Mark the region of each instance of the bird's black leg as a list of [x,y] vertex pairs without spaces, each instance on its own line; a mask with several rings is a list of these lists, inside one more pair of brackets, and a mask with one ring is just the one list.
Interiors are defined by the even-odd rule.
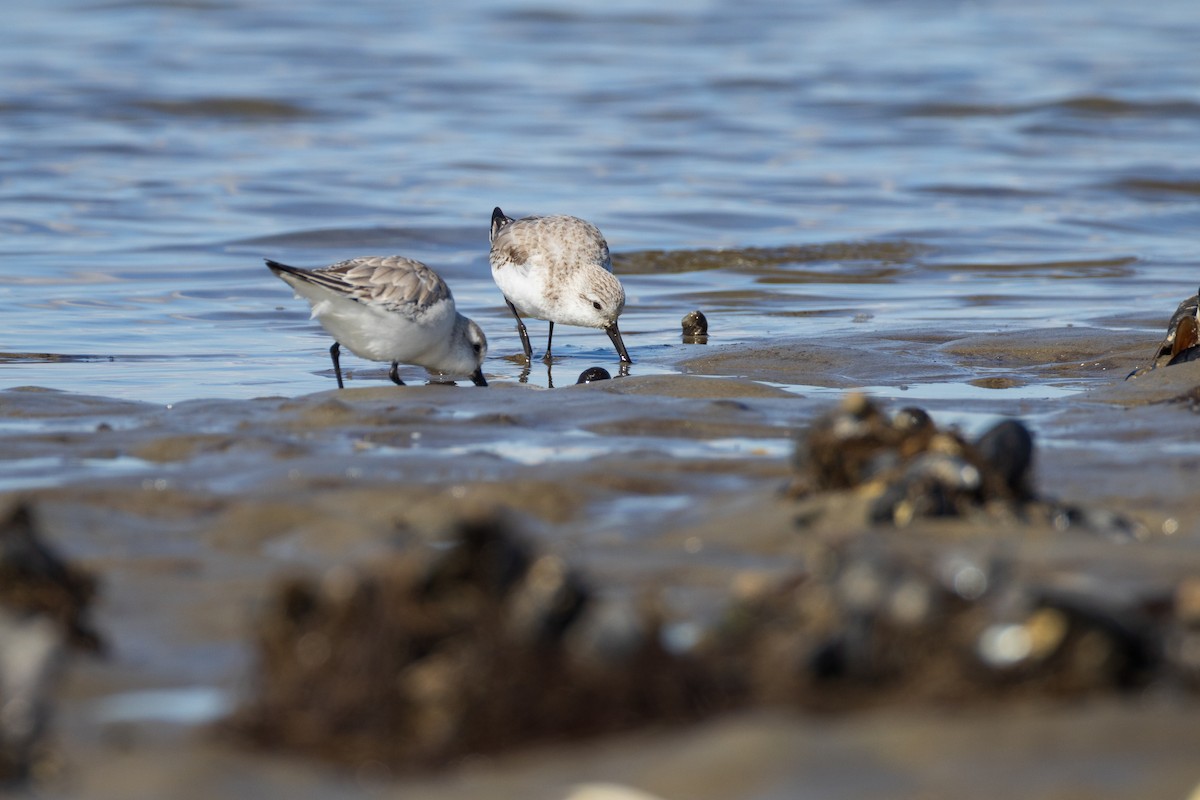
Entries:
[[398,362],[392,362],[389,374],[390,379],[397,385],[401,386],[405,385],[398,373]]
[[336,341],[330,348],[330,353],[336,376],[339,389],[343,389],[344,385],[342,375],[340,369],[339,357],[340,353],[340,344]]
[[548,364],[551,363],[551,346],[554,327],[554,323],[552,320],[549,324],[549,331],[546,351],[543,357],[543,361]]
[[507,304],[517,321],[518,331],[521,340],[524,353],[527,359],[531,362],[532,358],[532,349],[526,327],[520,317],[513,303],[506,298]]

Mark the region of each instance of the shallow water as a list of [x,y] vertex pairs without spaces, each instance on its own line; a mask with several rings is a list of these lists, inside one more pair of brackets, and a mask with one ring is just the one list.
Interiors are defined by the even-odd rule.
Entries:
[[[794,431],[854,387],[976,433],[999,416],[1022,415],[1038,434],[1041,479],[1053,495],[1113,502],[1193,538],[1191,415],[1170,405],[1158,416],[1095,403],[1151,351],[1177,302],[1196,291],[1195,232],[1200,224],[1200,14],[1191,3],[807,2],[685,0],[669,4],[457,0],[436,4],[138,0],[67,0],[8,9],[0,43],[0,290],[8,331],[0,346],[0,390],[32,385],[83,394],[0,392],[0,490],[43,492],[68,550],[109,570],[106,622],[117,641],[117,664],[84,671],[81,705],[66,709],[72,740],[95,746],[94,713],[132,722],[203,716],[241,688],[246,615],[280,565],[318,565],[369,553],[395,531],[388,515],[442,517],[469,493],[525,507],[533,536],[563,545],[600,576],[664,586],[681,608],[703,608],[738,569],[766,569],[787,550],[764,531],[747,543],[697,528],[772,497],[787,476]],[[380,392],[321,395],[334,386],[326,336],[261,259],[312,266],[382,252],[413,256],[436,267],[489,337],[488,389],[392,389],[383,366],[345,356],[349,387]],[[487,226],[494,205],[510,214],[571,213],[593,220],[606,234],[629,298],[620,324],[633,359],[632,379],[601,387],[572,387],[583,368],[618,364],[602,332],[558,327],[555,364],[522,369],[515,326],[487,270]],[[832,770],[828,786],[790,773],[763,796],[852,797],[848,775],[890,786],[886,747],[874,744],[867,762]],[[88,750],[85,783],[122,797],[124,785],[95,764],[125,757],[151,776],[141,749]],[[696,307],[709,316],[709,344],[683,345],[678,321]],[[553,769],[535,758],[524,796],[558,796]],[[1053,775],[1054,758],[1029,752],[1016,760],[1030,775]],[[1185,391],[1158,375],[1140,385],[1165,402]],[[1109,760],[1133,775],[1152,757],[1133,752]],[[677,796],[708,796],[704,779],[692,778]],[[279,787],[255,765],[247,785]],[[337,783],[317,785],[311,796],[344,796]],[[530,323],[535,348],[544,343],[545,323]],[[796,735],[812,747],[824,734],[804,728]],[[1115,728],[1106,750],[1124,752]]]
[[[462,0],[425,10],[372,3],[97,3],[76,1],[14,9],[1,36],[0,150],[5,176],[0,188],[0,286],[10,330],[0,362],[7,386],[29,384],[156,401],[303,393],[329,387],[327,340],[260,258],[315,266],[354,254],[398,252],[427,260],[448,276],[461,306],[490,334],[492,380],[515,380],[518,340],[486,266],[487,222],[493,204],[513,214],[564,212],[591,218],[606,232],[630,295],[622,326],[642,374],[673,370],[680,316],[697,306],[713,321],[713,345],[782,335],[863,336],[914,326],[967,332],[1029,326],[1158,324],[1172,302],[1197,283],[1188,273],[1200,209],[1193,144],[1200,135],[1196,41],[1200,18],[1183,0],[1134,9],[1122,4],[952,3],[680,3],[652,11],[633,2],[529,4]],[[560,372],[615,360],[600,333],[560,328]],[[356,381],[377,382],[384,371],[348,357]]]

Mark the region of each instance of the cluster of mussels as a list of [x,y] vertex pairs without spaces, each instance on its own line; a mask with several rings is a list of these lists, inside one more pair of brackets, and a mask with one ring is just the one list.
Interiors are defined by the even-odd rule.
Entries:
[[823,491],[858,490],[867,499],[870,522],[888,521],[902,526],[919,517],[962,515],[991,501],[1017,503],[1030,499],[1029,476],[1033,458],[1033,437],[1019,420],[1003,420],[974,442],[969,442],[955,430],[940,430],[926,412],[918,408],[906,408],[890,417],[865,395],[849,394],[838,408],[817,421],[796,448],[795,463],[799,474],[792,491],[801,496]]
[[805,571],[790,579],[763,585],[734,604],[709,642],[714,660],[728,680],[742,681],[740,694],[756,704],[783,704],[823,710],[839,710],[883,703],[987,702],[1016,696],[1069,697],[1134,689],[1152,682],[1195,690],[1200,673],[1200,582],[1160,588],[1135,597],[1115,595],[1108,586],[1082,586],[1040,574],[1017,561],[949,547],[946,552],[918,552],[896,545],[895,538],[878,531],[813,545]]
[[890,416],[864,394],[852,393],[836,408],[816,421],[799,441],[793,459],[798,474],[789,491],[793,496],[811,501],[801,517],[816,519],[826,510],[833,511],[840,522],[887,523],[903,528],[922,518],[983,516],[1048,524],[1058,529],[1078,527],[1119,538],[1136,538],[1144,533],[1136,523],[1106,510],[1078,507],[1039,498],[1031,487],[1035,439],[1020,420],[1004,419],[971,441],[956,429],[940,429],[925,410],[909,406]]
[[102,643],[87,619],[96,584],[90,575],[66,563],[40,538],[30,507],[20,504],[9,509],[6,517],[0,520],[0,785],[23,780],[41,764],[50,761],[46,738],[53,690],[66,652],[71,649],[98,652]]
[[1200,295],[1194,295],[1181,302],[1168,322],[1166,336],[1146,364],[1130,373],[1126,379],[1140,376],[1162,366],[1171,366],[1200,359]]
[[394,771],[440,765],[468,755],[655,724],[685,722],[732,709],[775,705],[827,710],[886,703],[987,701],[1021,695],[1062,697],[1156,685],[1200,689],[1200,581],[1129,595],[1055,579],[1014,560],[957,547],[923,553],[879,527],[849,537],[807,537],[809,550],[788,576],[739,580],[726,610],[710,624],[664,619],[656,597],[640,602],[595,589],[557,556],[539,554],[513,535],[500,517],[483,517],[461,525],[449,548],[401,552],[360,569],[336,568],[322,576],[291,579],[281,584],[258,626],[256,691],[229,724],[262,746],[288,748],[344,763]]

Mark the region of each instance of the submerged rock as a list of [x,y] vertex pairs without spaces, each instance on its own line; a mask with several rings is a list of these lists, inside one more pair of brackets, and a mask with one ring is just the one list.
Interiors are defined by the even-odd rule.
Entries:
[[52,695],[68,648],[74,647],[95,652],[101,648],[100,638],[92,628],[87,616],[96,587],[93,577],[67,564],[40,539],[30,507],[19,503],[0,522],[0,782],[18,781],[27,777],[46,752],[45,737],[51,712]]

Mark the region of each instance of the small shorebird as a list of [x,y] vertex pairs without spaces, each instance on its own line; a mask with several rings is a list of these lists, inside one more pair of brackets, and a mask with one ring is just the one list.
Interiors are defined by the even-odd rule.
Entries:
[[491,246],[490,259],[492,274],[516,320],[525,356],[532,363],[532,348],[521,314],[550,322],[544,362],[551,362],[551,344],[555,323],[603,329],[607,333],[623,363],[631,363],[616,322],[625,305],[625,293],[619,281],[612,273],[609,249],[603,236],[595,226],[579,218],[561,215],[511,219],[497,206],[492,215],[490,235]]
[[266,259],[267,266],[312,305],[312,315],[335,340],[330,352],[339,388],[344,387],[339,360],[341,344],[363,359],[391,362],[390,379],[398,385],[404,385],[397,371],[400,363],[423,366],[433,376],[449,378],[469,377],[477,386],[487,386],[481,367],[487,351],[486,337],[476,323],[457,312],[450,289],[439,275],[423,263],[399,256],[353,258],[320,269],[302,269]]

